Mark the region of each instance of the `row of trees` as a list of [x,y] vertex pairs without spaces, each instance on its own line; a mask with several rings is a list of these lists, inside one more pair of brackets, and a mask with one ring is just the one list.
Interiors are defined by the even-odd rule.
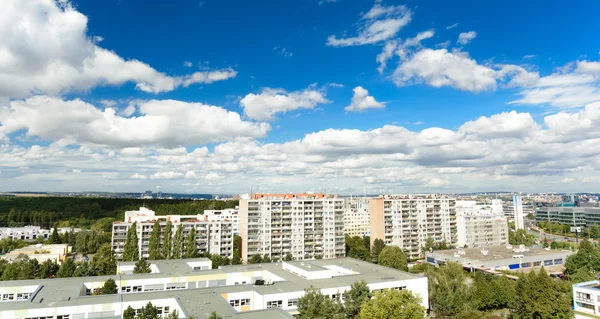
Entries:
[[312,319],[316,318],[331,319],[353,318],[370,319],[394,319],[398,318],[411,319],[418,319],[425,318],[426,308],[421,305],[421,298],[406,290],[386,290],[372,294],[365,281],[360,281],[352,284],[349,290],[345,291],[342,295],[345,303],[341,304],[339,292],[334,299],[322,294],[320,290],[313,287],[306,289],[303,297],[299,298],[298,303],[299,319]]
[[565,263],[565,274],[568,280],[576,283],[577,282],[590,281],[596,278],[596,276],[600,271],[600,250],[597,244],[595,244],[585,239],[579,243],[578,251],[568,257]]
[[[536,226],[547,232],[555,234],[571,234],[571,226],[568,224],[561,224],[557,222],[552,223],[548,221],[539,221]],[[584,238],[600,238],[600,226],[595,224],[583,229],[583,230],[579,235]]]
[[36,279],[55,278],[82,277],[100,275],[110,275],[116,273],[116,260],[110,248],[110,244],[101,248],[94,258],[91,263],[85,262],[75,263],[72,259],[68,258],[59,266],[56,262],[49,260],[40,263],[35,259],[22,254],[17,259],[10,263],[5,260],[0,260],[0,280],[13,280]]

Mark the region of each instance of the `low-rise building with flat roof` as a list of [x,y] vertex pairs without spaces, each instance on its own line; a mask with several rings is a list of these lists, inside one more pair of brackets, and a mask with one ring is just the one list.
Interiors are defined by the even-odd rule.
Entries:
[[[110,276],[11,281],[0,281],[0,318],[31,318],[74,319],[108,317],[119,318],[128,307],[140,309],[150,301],[163,315],[177,310],[181,319],[195,316],[200,319],[205,319],[214,311],[225,318],[244,319],[276,319],[293,318],[293,314],[297,313],[298,299],[304,295],[304,290],[312,286],[331,298],[343,300],[342,293],[350,288],[350,284],[364,279],[372,291],[387,289],[409,290],[422,298],[421,305],[428,307],[427,277],[409,273],[350,258],[223,266],[218,269],[205,269],[208,259],[194,259],[151,261],[153,273],[145,274],[122,274]],[[118,287],[118,295],[94,295],[110,277],[114,279]],[[121,268],[127,264],[121,263]]]
[[2,259],[12,262],[22,255],[25,255],[31,259],[36,259],[40,263],[50,260],[60,264],[66,259],[71,251],[72,247],[66,244],[52,244],[46,245],[40,244],[36,244],[13,250],[6,254],[2,256]]
[[585,319],[600,318],[600,286],[599,279],[591,281],[578,283],[572,285],[573,301],[573,311],[574,309],[576,319]]
[[563,265],[567,257],[574,252],[562,250],[549,250],[544,248],[515,246],[493,246],[482,248],[475,248],[457,249],[437,251],[427,254],[426,261],[433,264],[440,264],[448,262],[457,262],[466,267],[480,268],[492,270],[515,270],[531,268],[537,268],[543,266]]

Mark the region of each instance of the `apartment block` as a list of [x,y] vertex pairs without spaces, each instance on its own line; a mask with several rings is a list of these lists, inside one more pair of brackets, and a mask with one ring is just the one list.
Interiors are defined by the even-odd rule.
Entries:
[[465,245],[469,247],[500,246],[508,244],[508,228],[507,217],[502,213],[501,206],[499,210],[497,205],[474,201],[457,201],[456,202],[457,230],[457,243],[459,247],[464,247]]
[[543,221],[556,222],[573,226],[581,226],[588,227],[594,224],[600,225],[600,208],[596,207],[538,207],[535,215],[536,221]]
[[347,201],[347,206],[345,210],[343,219],[344,223],[344,231],[346,235],[353,236],[360,236],[358,237],[370,236],[370,228],[369,205],[369,198],[352,198]]
[[267,255],[276,260],[284,259],[289,252],[295,260],[303,260],[319,258],[339,258],[345,256],[345,246],[343,218],[345,206],[345,199],[323,194],[252,194],[250,199],[240,199],[240,236],[242,240],[242,259],[245,263],[254,255],[258,254],[262,256]]
[[46,240],[51,236],[52,230],[46,229],[42,229],[38,226],[27,226],[23,227],[18,227],[0,228],[0,239],[10,238],[14,240],[34,241],[40,238]]
[[405,250],[408,258],[423,258],[421,248],[429,237],[438,242],[444,241],[450,245],[457,245],[456,199],[442,196],[430,195],[420,197],[415,195],[385,195],[379,198],[371,199],[369,203],[371,236],[371,244],[377,239],[382,239],[386,245],[393,245],[398,246]]
[[123,253],[128,231],[131,226],[135,223],[138,237],[138,246],[140,250],[140,257],[145,258],[149,258],[149,248],[151,232],[155,223],[159,223],[161,227],[161,246],[164,241],[164,233],[169,220],[172,224],[172,236],[174,237],[177,227],[182,224],[183,229],[184,245],[187,244],[187,238],[194,227],[196,231],[196,241],[198,253],[207,253],[220,255],[229,258],[233,258],[233,224],[230,220],[212,221],[202,214],[194,215],[169,215],[157,216],[154,211],[142,207],[137,211],[127,211],[123,222],[113,222],[112,243],[117,259],[121,259]]
[[[242,265],[223,266],[218,269],[212,269],[210,259],[192,259],[151,261],[153,272],[146,274],[130,274],[128,270],[120,271],[118,275],[105,276],[6,281],[0,282],[0,318],[82,319],[87,318],[120,318],[128,306],[138,311],[150,301],[158,309],[161,316],[177,311],[179,318],[190,318],[207,319],[213,311],[224,318],[243,319],[293,319],[298,312],[298,301],[305,293],[305,287],[316,286],[325,296],[344,302],[343,294],[355,282],[364,280],[373,293],[385,289],[408,290],[420,297],[422,306],[427,308],[429,303],[426,277],[349,258]],[[117,285],[117,294],[107,295],[96,294],[108,279],[113,279]],[[130,267],[132,263],[120,263],[118,268]]]
[[234,234],[239,234],[239,208],[233,208],[235,209],[211,210],[204,210],[203,216],[206,216],[209,221],[232,221],[232,230]]

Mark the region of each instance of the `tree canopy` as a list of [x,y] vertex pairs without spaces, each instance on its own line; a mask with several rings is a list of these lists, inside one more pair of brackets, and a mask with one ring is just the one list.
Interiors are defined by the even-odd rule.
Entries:
[[145,259],[142,258],[137,261],[136,262],[133,271],[134,274],[136,274],[151,273],[151,267],[149,262]]
[[424,319],[426,314],[426,308],[421,305],[421,298],[416,296],[411,292],[407,290],[401,290],[403,291],[385,289],[381,292],[377,292],[373,298],[363,303],[363,304],[360,310],[360,319],[396,319],[400,318],[405,319]]
[[407,258],[405,254],[400,247],[396,246],[387,246],[383,248],[378,258],[379,265],[380,265],[400,270],[406,271],[408,270],[407,263]]

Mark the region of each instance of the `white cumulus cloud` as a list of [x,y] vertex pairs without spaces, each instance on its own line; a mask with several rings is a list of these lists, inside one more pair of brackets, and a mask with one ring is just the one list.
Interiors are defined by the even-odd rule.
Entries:
[[315,89],[311,88],[299,91],[288,92],[282,89],[264,88],[259,94],[251,93],[241,99],[240,104],[244,109],[245,114],[251,119],[260,120],[273,120],[275,114],[300,109],[312,109],[319,104],[331,103],[325,97],[324,93]]
[[465,45],[467,44],[477,37],[477,33],[474,31],[470,31],[468,32],[464,32],[459,34],[457,41],[458,44]]
[[349,112],[359,112],[364,111],[369,109],[384,108],[386,104],[381,102],[376,101],[374,97],[368,95],[368,91],[361,86],[358,86],[353,89],[354,94],[352,99],[351,104],[346,107],[345,106],[345,110]]
[[368,44],[373,44],[393,38],[405,26],[411,21],[412,13],[407,7],[401,5],[397,6],[382,6],[377,3],[366,13],[365,13],[359,21],[360,26],[357,31],[357,35],[353,37],[339,38],[333,35],[329,36],[327,41],[327,45],[332,46],[354,46]]

